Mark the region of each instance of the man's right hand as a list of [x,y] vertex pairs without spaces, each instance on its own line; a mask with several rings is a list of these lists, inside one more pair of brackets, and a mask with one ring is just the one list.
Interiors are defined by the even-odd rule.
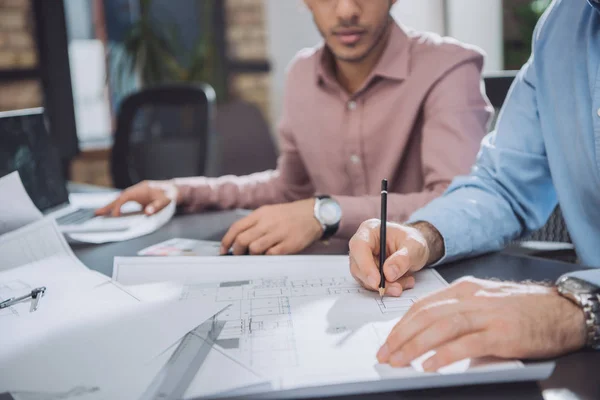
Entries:
[[[386,295],[397,297],[405,290],[413,287],[415,283],[413,273],[438,260],[444,255],[443,240],[435,228],[427,223],[418,223],[413,226],[403,225],[387,222],[387,252],[388,256],[382,268],[386,279]],[[353,277],[366,289],[378,291],[380,279],[379,268],[380,230],[380,220],[374,219],[363,223],[350,241],[350,267]]]
[[181,203],[180,195],[175,185],[168,181],[144,181],[125,190],[116,200],[104,207],[96,210],[96,215],[110,215],[116,217],[121,215],[121,207],[126,203],[132,201],[139,203],[142,207],[146,215],[151,215],[156,213],[164,208],[172,201],[176,201],[177,205]]

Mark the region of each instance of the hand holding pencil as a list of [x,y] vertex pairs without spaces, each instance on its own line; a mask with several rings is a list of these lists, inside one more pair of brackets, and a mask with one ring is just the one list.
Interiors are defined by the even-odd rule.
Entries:
[[[412,274],[423,268],[429,262],[429,250],[427,241],[418,224],[414,227],[388,222],[384,225],[380,222],[386,218],[383,192],[388,190],[382,190],[382,219],[372,219],[364,222],[350,241],[350,267],[353,277],[364,287],[370,290],[379,291],[381,296],[385,295],[393,297],[399,297],[404,290],[414,287],[415,280]],[[382,189],[386,187],[382,182]]]

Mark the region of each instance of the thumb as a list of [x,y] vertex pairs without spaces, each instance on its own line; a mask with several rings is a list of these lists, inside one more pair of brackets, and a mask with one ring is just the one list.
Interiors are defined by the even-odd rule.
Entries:
[[421,241],[413,240],[409,237],[404,241],[402,246],[388,257],[384,264],[383,270],[387,281],[394,282],[398,280],[410,272],[416,272],[423,268],[426,264],[428,257],[428,253],[426,247]]

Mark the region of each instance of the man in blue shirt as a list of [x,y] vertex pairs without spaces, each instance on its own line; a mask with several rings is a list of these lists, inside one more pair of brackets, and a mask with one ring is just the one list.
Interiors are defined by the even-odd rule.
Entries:
[[[496,131],[484,138],[477,161],[470,175],[456,179],[445,195],[414,214],[407,225],[389,224],[387,244],[391,254],[384,266],[388,295],[397,296],[415,283],[410,274],[424,267],[500,249],[510,241],[542,226],[556,206],[560,205],[577,253],[583,264],[600,267],[600,0],[555,0],[539,22],[535,31],[532,57],[517,76],[498,121]],[[578,349],[584,346],[600,347],[600,312],[593,312],[592,303],[580,304],[564,293],[569,289],[528,284],[502,283],[467,278],[416,304],[394,329],[377,356],[381,362],[402,366],[433,348],[437,353],[424,364],[424,369],[432,371],[461,359],[491,355],[509,358],[532,358],[549,357]],[[368,289],[377,290],[380,277],[375,262],[379,247],[379,221],[373,220],[364,223],[351,241],[351,271],[355,278]],[[591,293],[600,289],[600,269],[573,273],[567,280],[577,279],[576,287],[587,287]],[[594,294],[587,297],[598,308],[598,295]]]

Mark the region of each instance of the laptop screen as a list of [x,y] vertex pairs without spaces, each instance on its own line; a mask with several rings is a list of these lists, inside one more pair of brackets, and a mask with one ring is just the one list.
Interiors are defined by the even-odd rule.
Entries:
[[0,177],[18,170],[26,190],[36,206],[43,212],[68,202],[68,194],[66,186],[66,181],[62,174],[60,160],[57,152],[52,144],[50,135],[46,128],[42,108],[0,113]]

